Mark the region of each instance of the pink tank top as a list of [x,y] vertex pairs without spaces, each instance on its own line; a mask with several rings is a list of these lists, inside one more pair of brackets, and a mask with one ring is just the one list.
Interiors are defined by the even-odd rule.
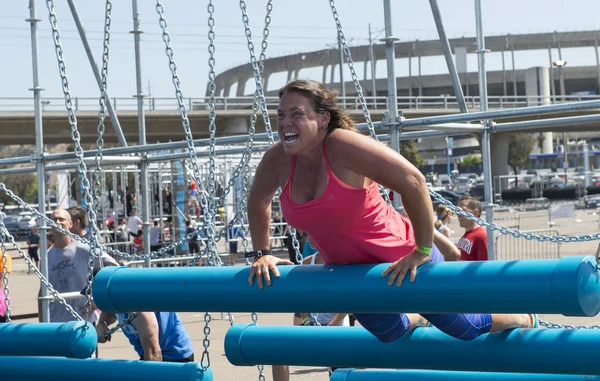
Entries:
[[280,198],[281,209],[286,220],[291,226],[306,232],[326,264],[356,264],[393,262],[411,253],[416,247],[412,226],[409,220],[395,211],[391,205],[387,204],[379,193],[378,184],[374,182],[366,188],[356,188],[344,183],[335,176],[328,162],[324,146],[324,156],[328,172],[328,182],[324,193],[316,199],[302,203],[294,203],[291,197],[292,179],[296,161],[294,156],[290,174],[283,188]]

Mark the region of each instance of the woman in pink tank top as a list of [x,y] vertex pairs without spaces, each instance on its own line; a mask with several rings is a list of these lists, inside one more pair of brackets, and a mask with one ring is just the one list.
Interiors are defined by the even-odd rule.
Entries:
[[[351,118],[337,106],[336,95],[322,84],[314,81],[297,80],[289,83],[280,90],[277,127],[280,140],[266,151],[255,173],[248,201],[248,215],[254,251],[248,255],[254,259],[249,281],[252,285],[255,276],[259,287],[263,288],[263,280],[270,286],[270,272],[278,277],[277,264],[293,264],[269,254],[269,228],[272,199],[278,188],[282,188],[280,199],[284,219],[292,226],[307,232],[326,264],[392,263],[383,273],[389,285],[401,285],[406,275],[410,273],[410,282],[414,281],[418,267],[428,262],[444,260],[434,244],[434,233],[437,241],[442,234],[434,231],[433,209],[424,177],[417,168],[399,154],[385,145],[357,132]],[[429,314],[424,317],[430,322],[453,336],[468,339],[489,331],[518,327],[528,327],[534,324],[535,317],[527,315],[451,314]],[[399,314],[397,320],[386,318],[394,324],[394,329],[384,327],[385,336],[376,333],[383,316],[375,314],[354,314],[361,324],[383,341],[393,340],[423,321],[421,317]],[[380,184],[399,193],[410,220],[397,213],[381,196],[378,188]],[[446,243],[445,237],[439,243]]]

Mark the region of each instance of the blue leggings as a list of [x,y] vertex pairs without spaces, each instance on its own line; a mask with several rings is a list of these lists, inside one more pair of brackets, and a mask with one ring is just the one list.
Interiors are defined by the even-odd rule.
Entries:
[[[490,314],[422,314],[431,324],[445,333],[458,339],[465,340],[472,340],[481,335],[489,332],[492,324],[492,319]],[[401,337],[408,331],[410,323],[408,317],[404,314],[368,314],[360,313],[354,315],[359,323],[379,340],[383,342],[391,342]],[[444,262],[443,256],[434,245],[433,249],[431,262]]]

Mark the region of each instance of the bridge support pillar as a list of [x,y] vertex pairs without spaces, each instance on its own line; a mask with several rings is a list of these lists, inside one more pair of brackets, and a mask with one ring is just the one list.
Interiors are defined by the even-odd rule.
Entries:
[[222,124],[223,128],[224,135],[232,135],[247,134],[249,126],[248,118],[244,118],[238,117],[240,118],[230,118],[223,120]]
[[[538,106],[551,104],[551,98],[550,73],[548,67],[533,67],[526,70],[525,75],[525,83],[528,106]],[[535,134],[535,140],[537,144],[534,144],[533,149],[534,152],[547,153],[553,153],[553,136],[552,132],[541,132]]]

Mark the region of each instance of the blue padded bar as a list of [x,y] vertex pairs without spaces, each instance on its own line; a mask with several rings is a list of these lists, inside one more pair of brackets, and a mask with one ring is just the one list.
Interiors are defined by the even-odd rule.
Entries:
[[213,381],[212,369],[203,372],[198,363],[172,363],[130,360],[92,359],[81,360],[61,358],[39,357],[0,357],[0,369],[2,369],[2,379],[14,381],[79,381],[83,380],[90,381],[104,381],[115,379],[122,381],[158,380],[165,381]]
[[533,313],[561,314],[569,316],[595,316],[600,310],[600,278],[594,257],[567,257],[554,260],[455,262],[428,264],[421,267],[414,284],[406,280],[402,287],[390,286],[381,275],[388,264],[336,266],[280,266],[281,278],[273,280],[273,286],[260,290],[255,283],[251,288],[247,283],[249,267],[143,268],[110,267],[100,270],[94,281],[93,294],[99,308],[108,312],[157,311],[201,312],[293,312],[297,311],[326,312],[405,312],[438,313],[442,312]]
[[330,378],[330,381],[468,381],[472,380],[483,381],[508,381],[512,380],[517,381],[600,381],[600,376],[568,375],[530,374],[516,373],[467,372],[459,372],[420,370],[367,370],[345,369],[337,369]]
[[78,321],[60,323],[20,323],[0,324],[0,356],[61,356],[81,359],[90,357],[96,349],[97,343],[97,334],[93,325],[89,323],[87,329],[84,322]]
[[247,366],[259,364],[272,365],[352,367],[361,368],[417,369],[465,371],[599,375],[600,364],[597,360],[600,332],[595,330],[565,330],[519,329],[483,335],[473,341],[463,341],[453,338],[434,328],[419,328],[391,343],[382,343],[361,327],[258,326],[250,324],[236,324],[227,331],[224,344],[226,356],[232,364]]

